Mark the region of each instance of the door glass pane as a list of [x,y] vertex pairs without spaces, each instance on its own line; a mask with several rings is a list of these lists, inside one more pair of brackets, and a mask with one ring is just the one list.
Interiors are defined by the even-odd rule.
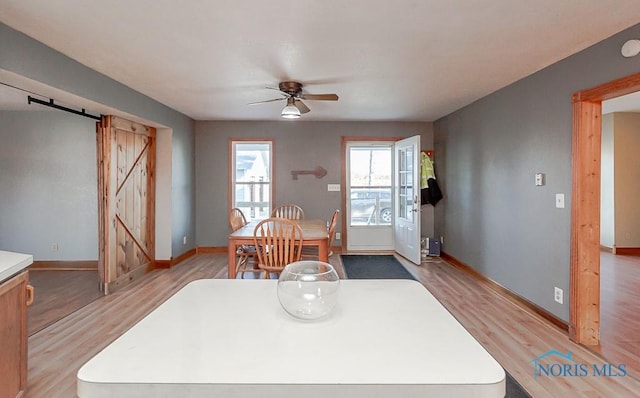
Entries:
[[414,191],[412,175],[413,171],[413,156],[414,156],[412,148],[404,148],[399,150],[398,174],[400,179],[399,184],[399,216],[402,218],[412,222],[414,217],[413,206]]
[[350,225],[390,225],[392,220],[392,196],[391,192],[392,170],[391,166],[392,154],[390,147],[363,146],[349,148],[350,163],[349,184]]

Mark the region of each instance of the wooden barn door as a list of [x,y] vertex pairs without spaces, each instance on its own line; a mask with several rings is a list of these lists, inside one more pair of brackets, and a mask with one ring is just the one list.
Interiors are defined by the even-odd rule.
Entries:
[[97,125],[99,212],[99,269],[103,291],[108,294],[154,267],[155,208],[155,129],[114,116],[105,116]]

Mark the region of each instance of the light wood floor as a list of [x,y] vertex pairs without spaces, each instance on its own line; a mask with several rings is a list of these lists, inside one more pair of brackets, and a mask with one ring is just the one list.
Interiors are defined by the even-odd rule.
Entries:
[[35,298],[33,304],[27,308],[27,327],[29,336],[41,330],[90,303],[103,295],[99,290],[99,279],[97,270],[62,270],[40,269],[29,269],[29,283],[35,288]]
[[[537,356],[552,349],[564,352],[570,350],[575,360],[581,363],[602,363],[603,359],[583,347],[571,343],[565,334],[538,317],[522,309],[468,275],[439,260],[418,267],[400,259],[407,267],[533,397],[637,397],[640,393],[640,382],[632,377],[613,378],[595,377],[534,378],[531,360]],[[28,397],[75,397],[76,372],[85,362],[191,280],[206,278],[226,278],[226,254],[199,254],[168,270],[158,270],[148,274],[132,286],[95,301],[29,338],[29,362]],[[342,273],[339,256],[334,254],[329,261]]]
[[601,345],[593,348],[611,362],[626,363],[635,369],[640,370],[640,256],[615,255],[605,252],[601,252]]

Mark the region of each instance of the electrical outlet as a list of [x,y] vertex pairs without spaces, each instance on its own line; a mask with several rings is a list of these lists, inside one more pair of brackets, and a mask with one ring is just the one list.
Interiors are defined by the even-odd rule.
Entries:
[[58,244],[57,243],[53,243],[51,247],[51,251],[54,252],[58,252],[59,248]]
[[187,236],[183,236],[183,245],[186,245],[187,243]]
[[554,287],[554,299],[557,303],[562,304],[563,304],[563,290],[557,287]]
[[341,238],[341,234],[340,232],[336,232],[335,234],[335,238],[336,240],[340,240]]

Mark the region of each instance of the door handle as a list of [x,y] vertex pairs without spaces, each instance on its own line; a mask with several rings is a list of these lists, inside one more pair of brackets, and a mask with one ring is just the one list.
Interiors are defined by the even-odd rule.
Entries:
[[33,286],[29,284],[26,287],[27,298],[26,305],[26,306],[30,306],[34,301],[35,297],[35,290]]

